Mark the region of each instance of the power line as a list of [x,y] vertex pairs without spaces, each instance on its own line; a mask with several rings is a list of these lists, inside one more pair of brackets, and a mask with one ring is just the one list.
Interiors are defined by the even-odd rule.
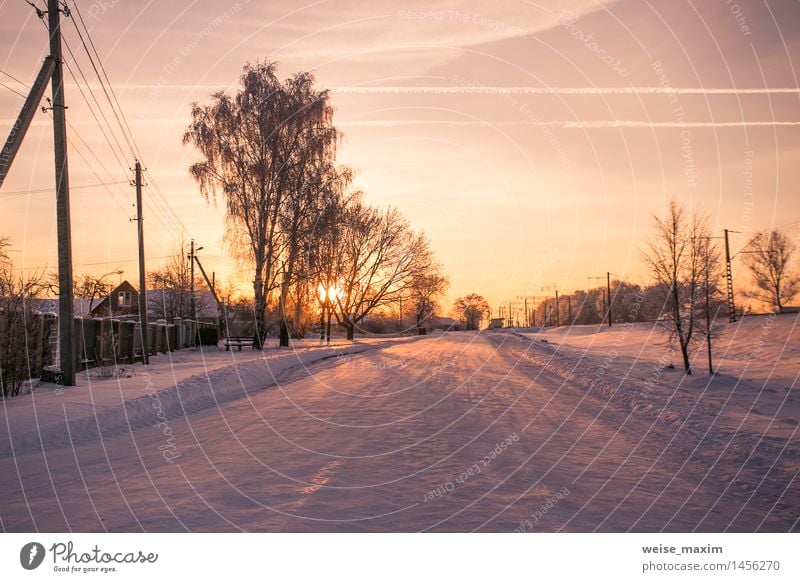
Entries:
[[[73,6],[83,29],[83,33],[74,18],[71,19],[82,46],[96,75],[107,102],[111,109],[122,137],[133,157],[141,161],[143,157],[134,138],[123,110],[105,69],[94,42],[78,6]],[[126,165],[121,158],[126,157],[122,144],[104,111],[75,54],[65,38],[64,43],[79,75],[76,75],[69,63],[65,63],[68,71],[74,80],[82,98],[99,128],[103,139],[108,145],[120,169],[127,174]],[[163,228],[159,230],[164,242],[154,241],[151,236],[146,237],[163,249],[165,244],[172,247],[172,241],[166,236],[173,228],[170,223],[189,238],[188,229],[170,204],[152,174],[148,172],[149,180],[153,187],[155,195],[150,198],[152,215]],[[89,163],[79,149],[71,142],[76,151],[102,185],[119,185],[125,182],[115,180],[113,175],[75,128],[69,123],[70,129],[83,144],[101,168],[112,179],[108,181],[100,179],[93,165]],[[43,17],[45,13],[26,0],[28,4],[35,8],[45,29],[49,31]],[[129,209],[120,204],[112,191],[106,188],[115,203],[127,213]],[[3,71],[4,74],[25,86],[19,79]],[[20,195],[30,193],[21,191],[13,195]],[[13,88],[3,85],[10,90],[16,92]],[[105,122],[105,127],[100,118]],[[81,79],[86,90],[82,86]]]
[[[95,95],[93,90],[68,42],[63,40],[86,87],[86,91],[92,98],[116,145],[116,149],[103,128],[103,124],[99,120],[90,101],[86,96],[77,77],[67,62],[67,69],[72,76],[82,97],[99,128],[103,137],[111,150],[118,164],[123,172],[127,173],[125,165],[119,156],[125,157],[122,146],[116,134]],[[119,103],[111,85],[107,88],[90,52],[74,20],[71,19],[81,40],[82,45],[93,68],[106,98],[132,155],[141,160],[141,156],[133,138],[121,107],[118,114],[109,94],[113,95],[118,108]],[[173,225],[188,235],[188,231],[185,226],[166,200],[151,175],[151,181],[163,202],[156,198],[151,199],[156,206],[152,214],[161,225],[165,232],[170,230],[169,222],[173,222]],[[94,48],[94,45],[88,30],[83,22],[87,38]],[[92,150],[70,124],[71,128],[91,152]],[[107,76],[98,55],[98,61],[100,61],[100,67],[107,81]],[[167,210],[172,214],[173,219],[167,214]],[[92,152],[93,157],[97,159],[96,155]],[[107,169],[105,170],[111,176]]]
[[2,69],[0,69],[0,74],[3,74],[7,76],[16,82],[24,86],[29,87],[28,85],[16,77],[14,76]]
[[[102,168],[110,179],[110,181],[102,180],[97,173],[93,164],[90,164],[86,158],[77,146],[72,140],[68,139],[68,141],[75,150],[78,155],[102,185],[106,183],[111,184],[115,182],[114,177],[103,162],[99,159],[94,151],[71,123],[67,120],[67,125],[73,133],[83,144],[99,166]],[[109,139],[93,108],[91,103],[87,98],[83,90],[77,77],[67,63],[65,63],[69,72],[76,84],[83,99],[100,129],[104,139],[114,154],[117,162],[125,173],[125,167],[117,155],[113,145]],[[113,133],[113,130],[107,120],[99,103],[92,93],[91,88],[79,64],[76,59],[75,64],[87,88],[87,90],[92,96],[94,101],[114,138],[117,143],[120,153],[122,153],[122,149]],[[117,200],[112,191],[107,188],[105,189],[111,196],[115,203],[127,214],[129,211]],[[161,242],[149,237],[152,242],[161,248],[167,248],[172,242],[167,239],[166,246]],[[31,88],[26,83],[7,73],[4,73],[26,87]],[[62,40],[67,47],[74,60],[75,56],[63,36]],[[157,212],[153,214],[166,229],[166,223],[162,221]],[[37,11],[42,19],[42,23],[45,29],[49,33],[47,25],[42,18],[44,14]],[[127,183],[127,180],[121,183]]]
[[[71,21],[78,35],[82,45],[89,59],[91,65],[97,76],[105,96],[108,101],[116,120],[122,131],[123,136],[134,158],[137,157],[138,150],[134,148],[129,137],[125,130],[115,107],[112,101],[107,88],[99,71],[94,59],[74,18],[70,18]],[[88,37],[89,37],[89,33],[81,16],[78,6],[73,2],[76,12],[80,18]],[[106,80],[108,79],[98,53],[97,58]],[[119,105],[115,95],[114,99],[117,103],[117,108]],[[94,48],[93,42],[90,37],[90,42]],[[113,94],[113,87],[111,91]]]
[[[15,196],[28,194],[51,193],[57,192],[54,188],[44,188],[42,189],[34,189],[26,190],[8,191],[0,192],[0,196]],[[85,189],[113,185],[126,184],[129,182],[127,181],[105,182],[101,182],[92,184],[76,185],[70,185],[70,190]]]
[[[73,265],[79,267],[98,266],[138,262],[138,258],[133,259],[117,260],[75,264]],[[38,267],[20,267],[12,268],[13,271],[25,271],[46,269],[46,267],[36,266]],[[164,255],[166,256],[150,257],[149,260],[163,260],[172,258],[172,255]]]
[[[111,127],[102,108],[96,98],[68,42],[64,38],[64,43],[73,60],[76,67],[81,77],[86,85],[88,91],[94,101],[101,116],[105,122],[117,146],[119,152],[124,159],[125,156],[122,147]],[[84,93],[76,76],[75,76],[69,63],[65,63],[68,71],[73,78],[79,91],[84,99],[104,138],[109,145],[114,156],[123,171],[125,170],[125,165],[121,160],[107,136],[105,131]]]
[[17,95],[24,98],[27,98],[27,96],[11,87],[1,82],[0,81],[0,86],[1,86],[11,91]]
[[[78,5],[73,3],[76,13],[85,33],[85,37],[88,41],[88,46],[74,18],[72,20],[74,26],[92,66],[97,76],[101,86],[131,152],[140,162],[144,161],[124,113],[112,84],[103,65],[102,60],[93,41],[91,34],[86,25]],[[162,212],[169,211],[176,225],[180,227],[184,234],[189,235],[188,230],[174,210],[169,204],[153,175],[145,170],[149,177],[149,181],[153,186],[158,198],[152,199],[160,205],[163,203]],[[90,45],[97,59],[97,66],[90,50]]]

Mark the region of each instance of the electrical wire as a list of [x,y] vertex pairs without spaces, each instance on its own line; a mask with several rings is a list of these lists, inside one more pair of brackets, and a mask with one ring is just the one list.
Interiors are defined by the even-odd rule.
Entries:
[[[13,196],[30,194],[49,193],[54,193],[57,191],[53,188],[45,188],[41,189],[21,190],[0,192],[0,196]],[[70,185],[70,190],[76,190],[113,185],[125,184],[130,183],[127,181],[117,181],[113,182],[104,182],[80,185]]]

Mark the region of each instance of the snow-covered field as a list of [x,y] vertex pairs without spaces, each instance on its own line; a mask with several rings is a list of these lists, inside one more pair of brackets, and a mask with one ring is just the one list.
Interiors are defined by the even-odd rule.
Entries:
[[445,334],[392,340],[360,340],[327,348],[301,341],[294,350],[254,352],[187,351],[157,357],[148,371],[137,364],[134,376],[103,380],[83,374],[77,387],[60,390],[43,384],[31,395],[4,402],[0,420],[0,527],[6,531],[711,531],[794,531],[800,529],[800,386],[800,322],[795,314],[718,325],[715,341],[715,377],[706,374],[704,345],[699,346],[693,376],[683,374],[678,353],[671,353],[651,324]]

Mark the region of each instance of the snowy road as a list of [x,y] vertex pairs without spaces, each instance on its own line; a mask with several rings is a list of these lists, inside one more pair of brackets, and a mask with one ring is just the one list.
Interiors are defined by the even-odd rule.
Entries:
[[[550,353],[535,342],[509,334],[454,333],[417,340],[378,345],[355,355],[344,355],[276,372],[275,382],[265,371],[263,387],[183,415],[174,416],[157,426],[155,399],[152,422],[134,424],[133,430],[113,431],[103,438],[80,438],[74,447],[53,445],[38,451],[28,448],[0,456],[0,525],[4,531],[517,531],[785,531],[798,529],[800,448],[794,431],[781,438],[716,425],[712,409],[676,401],[664,417],[574,379],[552,367]],[[235,374],[216,374],[211,381],[217,391],[219,382],[235,382]]]

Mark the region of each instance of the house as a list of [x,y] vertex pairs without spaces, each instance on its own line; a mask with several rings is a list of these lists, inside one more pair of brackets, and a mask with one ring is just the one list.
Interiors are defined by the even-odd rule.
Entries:
[[138,290],[126,280],[116,287],[91,310],[91,315],[95,317],[105,317],[138,316],[138,299],[139,295]]
[[[170,320],[175,317],[191,318],[191,294],[188,290],[178,289],[162,289],[155,288],[147,290],[148,315],[152,319],[163,319]],[[195,295],[195,315],[198,320],[209,322],[218,322],[220,314],[216,301],[210,291],[196,290]]]
[[[32,305],[33,310],[40,313],[46,313],[57,314],[59,311],[59,302],[58,298],[48,298],[44,299],[34,299],[30,300],[29,305]],[[76,317],[83,317],[89,313],[89,299],[77,298],[77,297],[73,299],[73,312]]]

